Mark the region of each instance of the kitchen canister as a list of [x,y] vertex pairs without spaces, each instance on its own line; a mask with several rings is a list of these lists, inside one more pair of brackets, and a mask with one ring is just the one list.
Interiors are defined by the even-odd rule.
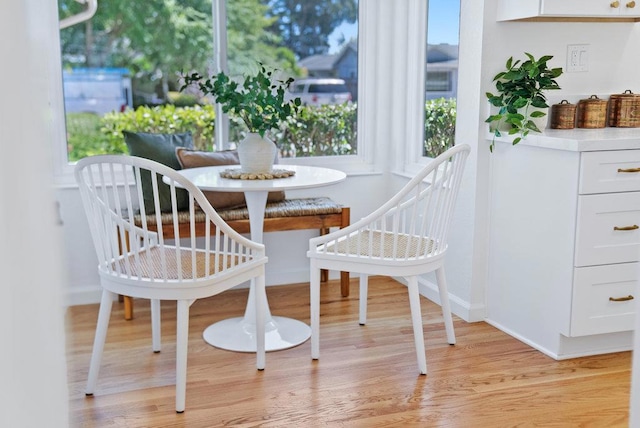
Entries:
[[634,94],[631,90],[627,90],[622,94],[614,94],[610,96],[609,103],[608,126],[615,127],[640,127],[640,94]]
[[607,118],[607,107],[608,103],[607,100],[599,99],[596,95],[592,95],[590,98],[581,100],[578,102],[577,113],[577,128],[603,128],[606,126]]
[[550,126],[553,129],[573,129],[575,126],[577,106],[566,100],[563,100],[558,104],[551,105]]

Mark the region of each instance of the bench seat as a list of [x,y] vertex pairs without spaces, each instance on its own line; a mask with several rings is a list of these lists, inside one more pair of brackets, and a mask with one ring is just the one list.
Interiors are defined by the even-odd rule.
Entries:
[[[318,229],[321,235],[328,234],[331,227],[344,228],[350,224],[350,208],[341,205],[326,197],[316,197],[312,198],[299,198],[287,199],[277,202],[270,202],[266,204],[263,232],[287,231],[296,230]],[[239,233],[250,233],[250,226],[248,209],[244,206],[236,208],[222,209],[216,211],[230,226]],[[179,233],[182,238],[190,235],[189,212],[180,212],[178,216],[180,225]],[[195,213],[195,227],[196,236],[204,235],[205,215],[202,211]],[[349,272],[341,272],[340,278],[341,284],[341,294],[346,298],[349,294]],[[125,313],[125,319],[133,319],[133,303],[130,297],[124,295]],[[149,230],[157,231],[157,216],[147,216],[147,225]],[[164,239],[174,239],[174,233],[171,227],[162,229]],[[162,223],[170,223],[171,214],[161,214],[160,218]],[[321,280],[326,282],[329,273],[325,270],[321,274]],[[141,224],[141,215],[136,215],[133,222],[137,225]]]

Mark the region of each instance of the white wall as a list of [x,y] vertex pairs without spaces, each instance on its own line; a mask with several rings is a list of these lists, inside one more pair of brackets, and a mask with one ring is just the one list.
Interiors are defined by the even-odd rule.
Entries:
[[626,89],[632,89],[634,93],[640,92],[640,79],[637,72],[640,61],[638,53],[640,42],[640,25],[636,23],[618,22],[591,22],[587,23],[571,22],[492,22],[495,15],[495,0],[486,1],[486,16],[484,33],[483,72],[487,75],[483,82],[487,89],[491,89],[491,79],[495,73],[501,70],[510,54],[520,58],[525,58],[523,52],[529,52],[537,57],[546,54],[553,55],[550,65],[566,69],[567,44],[588,44],[590,49],[589,60],[589,71],[583,72],[564,73],[558,80],[561,91],[550,91],[549,97],[558,100],[562,97],[569,97],[569,101],[578,101],[571,96],[583,96],[593,94],[604,94],[621,93]]
[[0,56],[3,60],[0,76],[3,86],[0,107],[0,140],[3,151],[0,172],[0,263],[2,298],[0,302],[0,400],[2,407],[0,427],[68,427],[68,408],[64,353],[64,309],[62,305],[63,274],[61,264],[60,231],[57,225],[51,183],[51,142],[49,138],[53,121],[50,77],[51,55],[50,34],[57,24],[56,2],[27,1],[2,3],[0,14]]

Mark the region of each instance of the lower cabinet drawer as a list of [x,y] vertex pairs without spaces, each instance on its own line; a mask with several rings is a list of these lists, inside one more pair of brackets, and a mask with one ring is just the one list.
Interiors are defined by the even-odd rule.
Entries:
[[616,151],[607,151],[585,152],[581,154],[580,181],[579,194],[594,194],[616,192],[640,191],[640,150],[618,150]]
[[575,266],[586,266],[633,262],[638,261],[640,254],[640,192],[626,192],[595,195],[581,195],[578,199],[578,206],[575,253]]
[[580,336],[633,330],[635,317],[638,281],[640,270],[638,263],[624,263],[622,264],[574,268],[573,292],[571,318],[571,336]]

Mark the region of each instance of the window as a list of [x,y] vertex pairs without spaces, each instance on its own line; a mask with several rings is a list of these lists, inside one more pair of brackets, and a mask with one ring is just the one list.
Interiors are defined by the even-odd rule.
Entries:
[[426,78],[426,85],[427,97],[428,99],[432,97],[429,93],[434,92],[450,92],[451,90],[452,84],[450,76],[450,72],[438,71],[427,71]]
[[[212,0],[205,0],[141,2],[111,0],[98,2],[97,12],[90,20],[60,30],[67,139],[66,161],[73,162],[85,156],[106,153],[127,153],[121,131],[126,129],[150,132],[179,132],[189,130],[204,136],[195,143],[198,149],[226,148],[235,141],[230,137],[215,142],[215,107],[201,104],[203,100],[195,93],[181,92],[180,72],[197,70],[204,74],[214,74],[214,52],[225,56],[218,60],[230,74],[239,75],[261,63],[281,70],[284,75],[298,79],[328,77],[342,79],[350,94],[348,98],[335,96],[325,97],[313,112],[314,120],[296,129],[315,127],[306,134],[280,131],[272,136],[277,143],[287,147],[283,152],[293,156],[307,156],[318,151],[294,150],[298,146],[316,144],[310,135],[326,135],[324,128],[341,131],[332,133],[332,140],[320,142],[327,150],[320,155],[352,155],[357,152],[356,131],[358,0],[317,0],[299,3],[276,0]],[[79,13],[85,7],[75,0],[58,0],[60,19]],[[324,103],[343,110],[348,119],[331,123],[322,110]],[[214,26],[220,9],[226,17],[223,26]],[[295,93],[312,90],[308,85],[295,88]],[[212,29],[225,31],[212,38]]]
[[[357,154],[357,150],[358,24],[358,0],[318,0],[299,2],[280,0],[262,1],[260,6],[253,9],[250,26],[239,26],[237,23],[247,19],[247,7],[256,1],[244,0],[214,0],[214,7],[221,11],[219,24],[214,26],[214,38],[224,41],[219,47],[216,58],[216,69],[227,71],[232,77],[255,71],[258,62],[279,70],[284,76],[296,79],[288,92],[291,98],[301,98],[303,113],[293,117],[287,126],[272,134],[271,138],[279,148],[282,157],[341,156]],[[218,141],[233,143],[241,138],[242,124],[218,114],[217,126],[219,130]],[[223,143],[219,148],[229,147]]]
[[458,61],[459,28],[460,0],[429,0],[428,15],[425,90],[425,118],[424,141],[422,155],[428,157],[435,157],[455,144],[455,131]]
[[[383,0],[357,1],[357,21],[343,22],[333,29],[329,38],[329,54],[343,54],[345,70],[343,79],[351,95],[350,109],[358,128],[350,127],[352,146],[343,146],[346,150],[330,156],[297,157],[295,161],[283,159],[283,163],[310,164],[332,166],[353,173],[374,173],[391,161],[398,169],[420,167],[423,148],[415,141],[421,141],[425,131],[425,89],[427,3],[423,0],[405,0],[394,2]],[[228,67],[227,63],[214,62],[221,50],[219,44],[225,40],[211,34],[227,26],[227,18],[218,26],[219,5],[226,6],[228,1],[218,0],[198,9],[199,1],[181,1],[128,2],[124,0],[100,1],[96,16],[90,21],[61,30],[61,62],[65,70],[72,68],[128,68],[131,84],[132,102],[135,109],[146,108],[119,127],[142,121],[142,126],[165,126],[167,130],[175,129],[175,123],[167,123],[156,110],[168,99],[172,101],[170,107],[178,109],[193,104],[193,95],[178,92],[179,88],[173,80],[180,69],[195,69],[199,63],[211,75],[218,66]],[[55,161],[57,182],[63,185],[73,185],[73,159],[96,153],[126,151],[122,140],[114,141],[120,132],[115,125],[110,133],[99,132],[104,127],[93,115],[90,123],[84,121],[86,115],[78,114],[79,122],[68,121],[69,145],[56,141]],[[304,59],[292,59],[302,69],[315,68],[317,76],[312,79],[334,78],[313,63],[315,54]],[[210,105],[209,110],[179,119],[181,124],[194,119],[211,125],[215,113]],[[72,8],[83,8],[74,0],[58,0],[60,19],[73,14]],[[244,19],[244,25],[253,25],[254,14],[229,14],[230,22]],[[266,0],[234,0],[228,4],[264,4]],[[230,36],[224,46],[238,46],[230,28],[222,33]],[[147,57],[163,60],[157,64],[174,63],[176,67],[155,66]],[[85,38],[95,40],[94,48],[85,54]],[[123,34],[132,31],[130,36],[120,38],[110,37],[111,33]],[[99,14],[108,12],[119,18],[110,20]],[[206,141],[230,142],[228,137],[215,140],[209,136]],[[255,37],[247,37],[245,43],[258,43]],[[84,143],[97,138],[101,141],[90,146]],[[170,18],[176,7],[180,12],[176,19]],[[219,132],[223,128],[210,126],[209,132]],[[55,94],[57,100],[63,98],[61,84],[60,93]],[[129,66],[122,66],[120,60],[128,60]],[[394,141],[394,149],[390,148],[389,140]],[[290,57],[282,54],[283,61]],[[66,134],[62,128],[58,135]],[[142,43],[144,49],[135,47]],[[243,52],[242,45],[236,52]],[[230,52],[229,61],[235,56]]]

